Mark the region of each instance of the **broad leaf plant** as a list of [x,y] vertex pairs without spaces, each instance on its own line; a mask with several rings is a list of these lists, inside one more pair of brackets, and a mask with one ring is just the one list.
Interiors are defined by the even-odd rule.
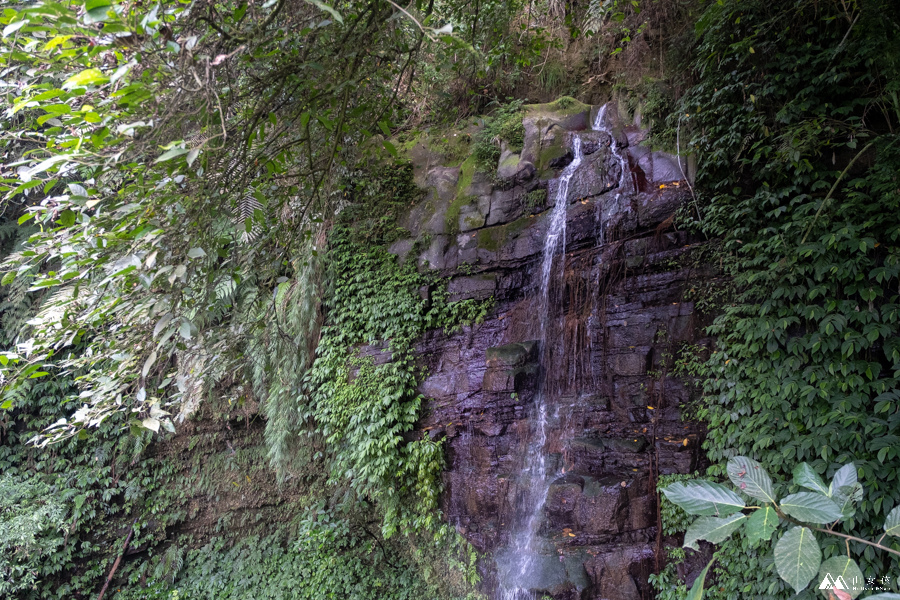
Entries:
[[[813,583],[831,600],[848,600],[858,598],[865,589],[865,577],[850,553],[849,541],[862,543],[884,552],[900,555],[900,550],[885,543],[886,537],[900,537],[900,507],[895,507],[888,515],[883,526],[883,534],[875,542],[837,531],[836,525],[853,517],[864,492],[853,463],[842,466],[827,485],[808,463],[799,463],[793,471],[793,484],[803,490],[779,498],[771,477],[757,461],[738,455],[728,461],[726,470],[730,480],[740,493],[722,484],[706,480],[692,480],[674,483],[661,490],[669,500],[691,515],[700,516],[685,531],[683,547],[699,550],[698,541],[703,540],[714,544],[721,543],[736,532],[741,532],[751,543],[770,540],[777,531],[783,530],[774,548],[774,564],[780,577],[799,593]],[[846,541],[846,554],[831,557],[823,561],[817,534],[836,536]],[[696,579],[688,596],[691,600],[702,598],[706,578],[714,557]],[[867,600],[900,600],[900,594],[881,593],[867,596]],[[760,501],[758,505],[747,505],[745,496]]]

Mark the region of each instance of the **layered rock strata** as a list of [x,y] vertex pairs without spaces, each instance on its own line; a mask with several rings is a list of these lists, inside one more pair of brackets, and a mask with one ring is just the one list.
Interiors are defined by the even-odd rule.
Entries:
[[[687,473],[698,467],[701,428],[681,419],[691,391],[671,372],[672,360],[684,344],[700,342],[701,321],[684,292],[714,272],[693,259],[703,242],[673,228],[673,215],[690,197],[683,166],[675,157],[640,145],[647,132],[622,122],[613,106],[610,132],[589,131],[598,107],[577,106],[565,111],[548,105],[531,108],[525,116],[525,144],[519,153],[504,145],[496,173],[465,173],[466,167],[438,166],[425,148],[412,149],[418,179],[429,195],[404,219],[411,236],[391,246],[401,258],[452,276],[449,289],[453,299],[494,297],[495,307],[487,321],[449,336],[435,331],[421,343],[419,351],[428,374],[419,388],[430,401],[419,432],[444,441],[448,458],[443,505],[445,517],[486,557],[482,565],[485,592],[496,594],[497,560],[502,563],[526,480],[521,479],[538,379],[544,377],[551,411],[547,450],[556,474],[542,510],[539,532],[542,550],[539,565],[522,586],[556,599],[630,600],[651,597],[647,576],[660,567],[661,547],[655,487],[660,474]],[[563,273],[550,292],[551,313],[545,350],[539,353],[536,296],[548,211],[548,184],[572,158],[572,132],[580,132],[585,157],[570,183]],[[612,152],[613,141],[626,158],[623,165]]]

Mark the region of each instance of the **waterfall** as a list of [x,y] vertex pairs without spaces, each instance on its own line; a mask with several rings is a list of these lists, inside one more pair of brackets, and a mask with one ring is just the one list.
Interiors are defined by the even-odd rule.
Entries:
[[[528,515],[516,534],[512,543],[510,563],[501,575],[501,596],[503,600],[529,600],[534,597],[527,588],[519,587],[518,583],[526,579],[537,557],[537,529],[551,479],[547,475],[547,456],[545,451],[548,410],[543,376],[536,400],[536,419],[533,438],[528,447],[525,470],[522,474],[524,480],[531,482],[523,508],[523,514]],[[555,203],[551,213],[543,253],[538,317],[540,325],[540,339],[541,365],[546,354],[546,328],[549,317],[549,294],[554,258],[561,251],[564,256],[568,188],[571,177],[582,162],[582,146],[580,138],[574,136],[573,143],[574,158],[555,181]]]
[[609,104],[605,104],[599,109],[592,125],[592,130],[606,132],[611,137],[611,145],[610,149],[613,157],[617,160],[620,168],[620,173],[616,188],[616,197],[618,198],[623,194],[634,192],[634,183],[632,179],[627,157],[623,151],[619,147],[614,134],[606,122],[606,111]]
[[[547,434],[550,395],[546,385],[546,376],[542,373],[535,403],[535,418],[520,485],[528,485],[520,509],[520,522],[516,524],[510,544],[503,559],[497,558],[500,581],[499,594],[500,600],[536,600],[536,596],[526,584],[536,570],[540,569],[540,552],[538,534],[543,509],[552,483],[561,473],[548,473]],[[569,185],[571,178],[583,161],[582,140],[574,133],[573,138],[574,158],[551,184],[554,200],[543,250],[538,312],[540,327],[540,364],[546,369],[548,340],[547,327],[550,316],[549,298],[555,256],[565,255],[565,240]],[[612,139],[610,150],[620,166],[620,175],[616,191],[618,195],[632,191],[627,159],[620,150],[605,120],[606,104],[598,112],[592,125],[592,130],[607,132]]]

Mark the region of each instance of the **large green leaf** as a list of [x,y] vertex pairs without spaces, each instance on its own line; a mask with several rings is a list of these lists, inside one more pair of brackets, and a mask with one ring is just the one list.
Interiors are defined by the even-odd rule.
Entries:
[[841,510],[835,502],[823,494],[811,492],[802,492],[784,497],[780,505],[783,512],[801,521],[813,523],[830,523],[842,518]]
[[773,504],[777,501],[770,476],[758,462],[749,458],[741,456],[737,456],[730,459],[727,464],[727,473],[733,484],[743,492],[752,497]]
[[705,516],[722,516],[731,514],[745,508],[744,501],[734,492],[719,484],[703,480],[680,482],[673,483],[662,491],[668,499],[690,514]]
[[818,578],[818,588],[824,594],[829,590],[836,588],[845,592],[852,598],[856,598],[864,591],[865,583],[864,576],[855,561],[846,556],[841,555],[832,557],[822,563],[819,569]]
[[180,146],[175,147],[171,148],[157,158],[154,162],[158,163],[163,162],[182,155],[187,153],[190,151],[188,149]]
[[838,506],[841,511],[844,518],[849,518],[855,514],[855,505],[861,501],[863,496],[863,490],[857,479],[857,472],[855,464],[851,463],[837,470],[829,487],[829,494]]
[[893,508],[885,520],[884,529],[888,535],[896,536],[900,536],[900,506]]
[[713,558],[700,573],[695,580],[687,596],[686,600],[700,600],[702,599],[705,582],[708,572],[715,560],[715,558]]
[[821,478],[812,468],[809,464],[804,462],[796,466],[793,471],[793,481],[797,485],[829,496],[829,488],[825,484]]
[[[842,493],[850,493],[849,489],[844,488],[851,488],[858,482],[856,466],[851,463],[844,466],[835,473],[829,488],[828,496],[835,497]],[[844,489],[844,492],[840,491]]]
[[697,544],[697,540],[704,540],[713,543],[720,543],[730,536],[748,517],[741,513],[736,513],[724,518],[712,517],[701,517],[694,521],[688,528],[686,532],[683,546],[696,550],[700,550]]
[[774,550],[775,566],[780,576],[798,593],[807,587],[809,583],[816,575],[821,562],[821,551],[812,531],[805,527],[794,527],[786,532],[777,543]]
[[749,518],[745,528],[749,544],[754,544],[760,541],[769,540],[779,524],[779,519],[775,510],[769,505],[755,511]]

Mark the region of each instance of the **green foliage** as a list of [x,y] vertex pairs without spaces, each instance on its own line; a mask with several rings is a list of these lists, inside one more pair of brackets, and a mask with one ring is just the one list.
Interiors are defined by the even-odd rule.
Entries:
[[366,532],[363,524],[349,522],[346,515],[333,515],[327,512],[313,513],[299,523],[295,535],[288,535],[283,531],[260,537],[253,535],[236,538],[232,536],[214,538],[204,546],[187,552],[182,566],[172,571],[171,577],[158,580],[147,588],[131,587],[113,597],[119,600],[169,599],[198,600],[244,600],[249,594],[260,600],[290,598],[308,600],[385,598],[392,600],[407,600],[424,597],[441,597],[441,591],[426,583],[417,566],[394,548]]
[[359,240],[378,245],[390,243],[407,233],[398,226],[397,222],[403,212],[409,210],[422,198],[424,191],[416,185],[413,179],[413,167],[409,161],[393,161],[386,164],[379,165],[375,168],[361,169],[350,178],[345,194],[351,203],[340,213],[342,221],[358,223],[352,232]]
[[307,370],[313,362],[322,321],[320,306],[320,294],[323,290],[322,255],[311,243],[305,253],[294,260],[292,278],[283,277],[271,295],[262,289],[249,291],[242,300],[242,306],[247,315],[240,320],[266,324],[255,329],[248,343],[248,354],[254,358],[248,364],[249,377],[255,396],[261,400],[266,420],[265,436],[271,465],[282,476],[288,475],[293,468],[311,459],[309,448],[301,443],[298,436],[302,420],[297,409],[297,399],[306,392],[303,381]]
[[[399,530],[448,531],[440,522],[437,506],[443,457],[441,446],[427,437],[407,442],[403,437],[413,429],[424,399],[416,389],[423,373],[415,360],[415,341],[426,331],[439,328],[450,329],[484,318],[489,305],[469,300],[449,303],[445,284],[430,273],[419,273],[411,261],[401,266],[396,257],[380,247],[360,244],[346,225],[339,225],[331,236],[331,268],[335,275],[334,289],[327,306],[328,317],[318,345],[317,357],[308,374],[309,400],[300,407],[300,415],[326,443],[332,459],[332,478],[347,482],[360,497],[373,499],[384,512],[383,535],[389,537]],[[370,345],[368,354],[360,354],[361,345]]]
[[631,115],[640,110],[642,127],[649,129],[649,144],[656,148],[661,148],[674,153],[677,151],[676,144],[676,130],[670,125],[668,117],[675,111],[675,104],[672,92],[664,80],[651,77],[644,77],[637,84],[629,85],[620,82],[613,86],[613,91],[621,93],[623,105]]
[[[697,25],[693,84],[681,98],[668,126],[681,132],[682,152],[697,153],[700,167],[696,186],[701,217],[693,226],[723,240],[723,265],[733,279],[733,294],[710,330],[718,346],[698,373],[705,395],[699,414],[710,427],[705,448],[714,465],[737,455],[753,455],[776,479],[790,477],[795,465],[805,461],[818,477],[835,477],[843,464],[853,461],[866,494],[851,517],[842,518],[835,531],[876,540],[888,513],[900,503],[900,489],[888,483],[900,467],[897,441],[900,430],[900,311],[900,230],[895,219],[883,218],[900,210],[897,182],[900,142],[895,133],[900,123],[892,95],[898,76],[900,42],[889,22],[897,20],[897,5],[876,0],[826,5],[800,0],[776,6],[761,1],[711,3]],[[786,597],[791,591],[773,584],[774,573],[765,542],[753,549],[741,539],[724,542],[716,569],[716,597]],[[823,542],[826,557],[843,553],[854,557],[867,578],[898,571],[897,558],[850,539],[848,552],[843,543],[829,538]],[[831,507],[806,507],[802,510],[832,516]],[[711,475],[723,475],[722,467],[712,467]]]
[[[397,237],[396,214],[418,198],[408,165],[387,166],[380,160],[397,149],[384,140],[405,116],[401,87],[409,96],[417,57],[438,55],[444,47],[476,53],[441,26],[461,2],[415,3],[403,9],[387,1],[328,3],[282,0],[261,5],[238,2],[198,7],[170,0],[150,6],[104,3],[88,8],[68,3],[6,4],[0,20],[6,113],[0,125],[3,272],[0,425],[0,468],[26,489],[48,489],[48,505],[63,507],[66,528],[63,545],[57,546],[53,519],[34,536],[34,550],[16,534],[10,569],[27,564],[34,581],[22,580],[22,598],[82,597],[95,594],[131,526],[133,547],[150,557],[186,514],[187,493],[221,493],[216,477],[263,455],[238,449],[198,467],[190,486],[173,485],[174,464],[145,451],[155,433],[162,440],[205,402],[213,405],[227,431],[236,410],[260,400],[270,461],[291,481],[334,465],[335,481],[380,502],[393,528],[436,531],[441,447],[429,440],[405,440],[421,399],[415,395],[409,355],[394,377],[378,382],[363,374],[364,389],[392,402],[375,406],[344,388],[333,399],[315,389],[332,381],[312,366],[319,335],[332,340],[331,351],[346,353],[345,374],[351,369],[353,348],[333,338],[340,325],[321,333],[324,297],[335,315],[346,306],[336,299],[326,258],[327,233],[341,209],[362,206],[372,220],[360,247]],[[456,325],[484,313],[483,306],[447,303],[445,290],[429,279],[435,289],[425,308],[403,305],[420,313],[419,328]],[[371,409],[372,436],[347,422],[345,400]],[[150,562],[122,565],[117,575],[134,583],[151,569]],[[157,569],[179,564],[185,558],[170,547]],[[324,449],[322,441],[343,429],[348,435]],[[30,500],[21,504],[30,516],[43,514]],[[354,174],[378,169],[378,178],[354,178]],[[499,2],[486,15],[505,11]],[[494,29],[477,37],[490,42]],[[348,550],[340,545],[328,561]],[[463,563],[472,576],[471,555]]]
[[[852,596],[856,597],[864,590],[865,580],[856,562],[846,555],[832,556],[822,564],[822,550],[814,532],[843,538],[849,553],[849,541],[900,556],[900,543],[888,541],[886,546],[881,543],[888,536],[900,535],[900,507],[894,509],[885,521],[882,534],[876,542],[841,533],[834,529],[837,523],[852,518],[863,497],[863,488],[857,481],[857,469],[852,463],[838,470],[827,489],[808,464],[802,463],[795,469],[794,486],[808,488],[816,491],[794,493],[779,499],[770,476],[758,462],[739,455],[729,460],[726,468],[730,480],[741,493],[763,502],[764,506],[741,506],[736,513],[728,503],[725,518],[702,516],[691,524],[685,533],[684,547],[698,549],[697,540],[720,543],[739,530],[751,545],[769,541],[782,523],[788,527],[774,545],[774,564],[779,575],[797,593],[802,592],[820,573],[821,564],[825,573],[856,576]],[[691,515],[707,515],[711,491],[722,487],[710,481],[694,480],[687,484],[676,482],[661,490],[669,500]],[[703,580],[695,583],[690,595],[699,599],[702,595]],[[700,577],[705,578],[709,564]],[[743,510],[753,510],[748,516]],[[817,524],[829,524],[825,529]]]
[[524,198],[523,205],[526,209],[526,210],[533,211],[545,205],[547,201],[548,193],[546,189],[539,188],[527,193]]
[[12,84],[3,89],[8,108],[0,130],[0,150],[4,156],[0,192],[16,217],[39,225],[22,248],[5,261],[3,281],[50,292],[21,347],[7,349],[3,362],[4,388],[11,393],[34,373],[78,371],[78,410],[42,438],[54,441],[97,425],[116,411],[128,414],[130,427],[174,429],[173,415],[184,416],[226,376],[247,367],[249,338],[266,325],[243,301],[295,275],[293,262],[342,206],[348,173],[397,150],[385,140],[404,114],[399,101],[400,87],[410,90],[415,58],[447,46],[457,52],[460,40],[440,26],[459,6],[454,2],[418,3],[406,10],[385,1],[326,3],[286,0],[256,6],[236,1],[201,10],[173,0],[150,7],[104,3],[93,8],[58,2],[8,5],[0,19],[4,32],[0,64]]
[[497,107],[489,116],[484,118],[484,125],[475,136],[473,144],[473,154],[475,158],[477,170],[491,172],[495,171],[501,152],[501,142],[505,142],[513,152],[520,151],[524,142],[523,107],[523,100],[514,100],[506,104]]
[[[466,53],[461,52],[459,47],[448,46],[436,48],[434,59],[423,66],[423,84],[435,101],[431,113],[437,115],[465,116],[482,113],[485,109],[515,93],[523,82],[539,73],[540,66],[550,50],[563,47],[562,42],[554,33],[556,18],[544,3],[533,3],[520,0],[482,0],[473,6],[470,2],[437,2],[441,18],[454,25],[454,31],[466,44]],[[542,13],[549,26],[541,26],[538,12]]]
[[687,589],[684,583],[678,578],[677,567],[685,560],[685,551],[681,548],[673,548],[667,547],[667,561],[665,567],[658,573],[651,573],[649,576],[649,582],[657,594],[658,600],[681,600],[687,595]]
[[172,463],[147,455],[145,450],[150,434],[146,432],[133,436],[124,428],[122,416],[115,415],[87,435],[67,440],[55,446],[52,453],[37,449],[25,443],[44,428],[66,415],[67,407],[61,402],[73,389],[72,380],[46,376],[34,380],[26,387],[17,388],[16,410],[0,430],[0,538],[0,593],[23,600],[61,598],[92,594],[109,569],[121,548],[122,530],[134,529],[133,545],[151,550],[158,544],[160,531],[181,521],[185,515],[177,507],[185,491],[167,486],[174,473]]
[[[686,530],[691,520],[688,514],[676,504],[668,499],[665,495],[659,495],[659,501],[660,513],[664,535],[672,535],[683,532]],[[699,471],[692,474],[678,474],[664,475],[660,476],[657,482],[657,490],[660,491],[673,483],[686,481],[698,477]]]
[[5,474],[0,476],[0,593],[5,597],[34,588],[38,574],[46,573],[48,564],[59,554],[64,542],[65,508],[49,486],[37,480],[21,479]]
[[546,62],[540,69],[538,73],[538,83],[545,93],[552,95],[556,95],[568,81],[568,73],[564,64],[558,60],[548,58]]

